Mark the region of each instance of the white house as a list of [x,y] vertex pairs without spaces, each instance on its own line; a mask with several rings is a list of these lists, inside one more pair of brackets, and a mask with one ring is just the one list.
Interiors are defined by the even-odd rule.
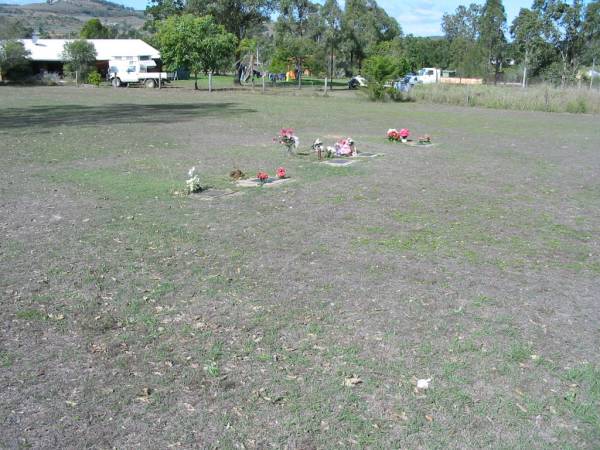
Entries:
[[[160,52],[142,40],[138,39],[88,39],[87,41],[93,44],[97,52],[96,63],[98,70],[105,74],[108,70],[108,64],[110,60],[146,61],[145,67],[156,67],[156,60],[160,59]],[[73,41],[72,39],[34,39],[20,40],[28,51],[29,50],[35,73],[44,70],[51,72],[61,72],[64,62],[63,53],[65,43]]]

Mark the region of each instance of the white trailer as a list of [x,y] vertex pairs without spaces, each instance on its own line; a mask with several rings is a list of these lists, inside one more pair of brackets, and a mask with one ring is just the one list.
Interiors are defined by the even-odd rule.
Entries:
[[109,65],[109,79],[114,88],[130,84],[140,84],[149,88],[154,88],[165,82],[169,82],[172,78],[167,72],[156,72],[148,71],[148,68],[156,67],[156,63],[151,59],[129,58],[125,60],[119,59],[110,60]]

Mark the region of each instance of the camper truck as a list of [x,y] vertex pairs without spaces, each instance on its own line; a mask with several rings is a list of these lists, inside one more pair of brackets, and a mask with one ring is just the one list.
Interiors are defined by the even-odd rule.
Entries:
[[156,67],[155,61],[148,57],[140,56],[142,57],[135,57],[117,58],[109,60],[109,69],[108,76],[114,88],[130,84],[140,84],[149,88],[154,88],[165,82],[169,82],[173,77],[166,72],[156,72],[151,70]]

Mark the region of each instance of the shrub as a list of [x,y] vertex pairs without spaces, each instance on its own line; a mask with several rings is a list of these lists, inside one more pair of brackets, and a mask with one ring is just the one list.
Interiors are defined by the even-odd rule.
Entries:
[[387,90],[384,86],[386,82],[392,80],[398,76],[399,67],[394,58],[386,55],[375,55],[364,61],[364,72],[368,82],[368,88],[369,98],[374,101],[380,101],[385,100],[386,96]]
[[6,78],[12,80],[21,80],[31,75],[31,66],[29,58],[30,53],[21,42],[17,41],[8,40],[0,43],[0,78]]
[[87,79],[89,84],[96,85],[94,86],[99,86],[102,80],[101,74],[97,71],[93,71],[88,74],[88,75]]
[[586,99],[580,96],[576,99],[568,102],[566,108],[567,112],[572,113],[586,113],[587,111]]

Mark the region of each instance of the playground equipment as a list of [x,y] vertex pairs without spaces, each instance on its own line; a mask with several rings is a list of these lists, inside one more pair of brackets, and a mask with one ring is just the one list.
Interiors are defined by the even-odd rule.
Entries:
[[255,53],[254,51],[248,53],[241,57],[241,58],[237,63],[241,69],[241,73],[240,80],[243,83],[254,82],[254,78],[261,78],[266,75],[266,71],[262,62],[260,62],[258,48]]

